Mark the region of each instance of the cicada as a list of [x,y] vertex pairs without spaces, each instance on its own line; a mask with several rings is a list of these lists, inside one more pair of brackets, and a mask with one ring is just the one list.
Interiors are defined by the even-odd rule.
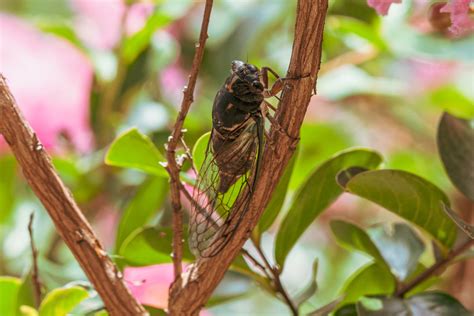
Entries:
[[[233,61],[231,65],[231,74],[217,93],[214,102],[212,112],[212,129],[204,161],[200,169],[193,193],[193,202],[191,211],[190,222],[189,244],[192,251],[197,257],[212,257],[221,251],[233,236],[245,213],[254,190],[261,163],[265,139],[264,119],[268,114],[267,107],[271,105],[264,99],[278,94],[282,87],[282,81],[274,71],[267,67],[260,69],[251,64],[240,61]],[[268,75],[270,71],[277,79],[271,89],[268,89]],[[238,206],[242,211],[236,213],[237,201],[239,201]],[[238,220],[233,218],[239,216]]]

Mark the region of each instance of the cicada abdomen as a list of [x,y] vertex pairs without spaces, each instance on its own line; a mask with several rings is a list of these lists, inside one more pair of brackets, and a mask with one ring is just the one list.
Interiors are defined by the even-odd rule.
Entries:
[[[199,171],[198,179],[194,188],[190,224],[189,244],[192,251],[197,257],[210,257],[215,255],[224,248],[233,235],[248,207],[248,203],[254,191],[255,183],[258,173],[264,140],[264,129],[262,105],[266,96],[266,74],[253,65],[238,61],[233,61],[231,70],[231,74],[218,92],[215,98],[212,111],[213,125],[209,142],[207,146],[205,159]],[[239,212],[234,208],[239,207]],[[235,219],[237,213],[239,218]]]

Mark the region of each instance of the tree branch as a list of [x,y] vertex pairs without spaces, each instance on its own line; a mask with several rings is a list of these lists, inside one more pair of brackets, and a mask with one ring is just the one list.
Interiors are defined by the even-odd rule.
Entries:
[[23,117],[2,75],[0,75],[0,130],[22,169],[24,176],[35,193],[44,206],[54,223],[59,234],[71,251],[89,279],[101,297],[110,315],[147,315],[145,309],[135,300],[122,280],[122,276],[110,259],[74,200],[71,194],[62,182],[52,164],[50,158],[37,136]]
[[32,254],[32,282],[34,295],[35,307],[37,308],[40,306],[42,294],[42,285],[39,276],[38,261],[37,263],[38,257],[38,251],[35,245],[33,234],[33,230],[34,212],[32,212],[29,220],[28,229],[30,240],[30,246]]
[[193,95],[197,79],[199,68],[203,59],[205,44],[208,37],[207,33],[213,0],[206,0],[200,34],[198,43],[195,45],[196,49],[188,82],[183,91],[183,99],[181,105],[181,109],[176,120],[172,133],[167,144],[167,164],[166,168],[170,176],[170,193],[173,212],[173,254],[174,276],[174,283],[181,283],[183,243],[183,217],[180,199],[180,181],[179,174],[181,167],[176,160],[176,149],[178,144],[182,138],[182,131],[185,118],[193,101]]
[[[299,135],[299,131],[316,82],[317,74],[320,66],[323,30],[327,7],[327,0],[298,0],[293,50],[286,78],[294,78],[294,80],[286,80],[280,104],[276,115],[276,119],[281,128],[271,127],[269,143],[278,144],[278,148],[272,149],[269,145],[264,149],[262,169],[248,210],[237,209],[233,211],[242,212],[246,211],[233,237],[223,250],[213,257],[209,258],[201,258],[182,275],[182,282],[173,284],[169,305],[170,315],[197,315],[223,277],[228,267],[243,245],[258,222],[282,174],[296,147]],[[240,213],[232,217],[236,220],[230,223],[231,228],[240,218]]]
[[411,281],[398,289],[395,295],[399,297],[403,297],[407,293],[427,279],[438,274],[450,264],[457,256],[470,249],[474,244],[474,239],[467,238],[463,243],[454,249],[444,258],[436,262],[430,267],[424,271]]

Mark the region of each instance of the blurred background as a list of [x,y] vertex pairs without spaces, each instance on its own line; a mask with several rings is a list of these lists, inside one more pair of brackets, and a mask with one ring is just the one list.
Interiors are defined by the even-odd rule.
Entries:
[[[115,238],[121,217],[136,195],[152,185],[153,191],[142,199],[142,207],[154,209],[147,225],[170,223],[170,212],[166,177],[153,179],[140,172],[110,167],[104,164],[105,151],[117,135],[134,126],[148,135],[162,152],[177,113],[189,72],[203,12],[203,2],[186,0],[0,0],[0,71],[5,77],[22,111],[53,158],[58,171],[110,253],[117,253]],[[318,95],[312,98],[301,134],[300,150],[290,184],[290,196],[314,168],[340,150],[355,146],[375,149],[384,156],[384,167],[407,170],[428,179],[448,193],[455,208],[472,221],[472,205],[451,186],[438,157],[436,145],[436,129],[441,113],[445,110],[464,118],[474,118],[474,39],[471,33],[453,34],[449,29],[449,14],[440,12],[440,5],[432,1],[406,0],[392,6],[386,16],[381,16],[364,1],[333,0],[330,6],[325,28],[322,66],[317,85]],[[290,59],[296,7],[295,1],[277,0],[215,0],[211,17],[208,41],[191,111],[186,120],[186,141],[191,147],[201,135],[210,130],[213,98],[229,73],[231,60],[238,59],[260,66],[269,66],[284,77]],[[47,290],[85,278],[70,252],[58,236],[49,217],[26,183],[5,143],[0,138],[0,275],[26,277],[32,267],[27,226],[30,213],[35,212],[34,236],[39,252],[40,277]],[[310,300],[309,305],[318,306],[335,298],[349,275],[368,260],[365,256],[350,254],[336,245],[326,223],[333,218],[351,219],[364,226],[396,220],[393,215],[374,205],[349,195],[344,195],[307,230],[290,255],[282,277],[290,293],[296,292],[311,273],[311,264],[316,256],[320,260],[318,278],[320,291]],[[207,309],[210,314],[287,315],[286,306],[253,285],[250,280],[236,273],[229,273],[217,292],[245,294],[237,299]],[[461,280],[474,279],[474,267],[466,263],[453,266],[438,286],[447,290],[469,308],[474,309],[473,286]],[[277,221],[263,237],[263,247],[271,255]],[[162,268],[157,278],[162,290],[168,287],[171,270]],[[156,291],[152,305],[162,309],[165,292]],[[91,299],[80,305],[83,310],[101,303]]]

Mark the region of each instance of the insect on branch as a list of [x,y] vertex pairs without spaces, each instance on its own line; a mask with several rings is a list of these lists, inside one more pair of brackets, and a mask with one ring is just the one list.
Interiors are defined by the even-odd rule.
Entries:
[[166,147],[167,166],[166,168],[170,176],[170,193],[173,211],[173,259],[175,282],[179,280],[182,272],[183,236],[183,217],[180,199],[180,180],[179,176],[180,168],[176,160],[176,149],[182,138],[183,128],[183,124],[193,100],[193,95],[200,66],[203,58],[205,45],[208,36],[207,32],[212,8],[213,0],[206,0],[201,28],[200,34],[192,64],[191,71],[187,85],[183,88],[183,98],[178,116]]

